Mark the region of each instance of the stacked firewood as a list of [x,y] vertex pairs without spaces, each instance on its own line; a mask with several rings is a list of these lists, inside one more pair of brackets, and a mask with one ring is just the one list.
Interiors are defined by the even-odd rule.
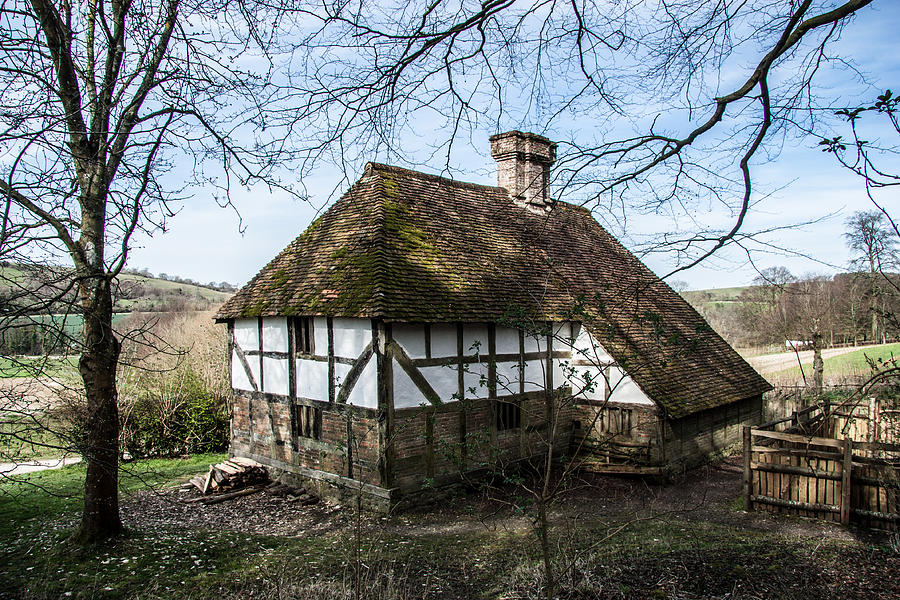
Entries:
[[234,457],[221,463],[211,465],[206,475],[198,475],[190,480],[190,484],[197,488],[204,495],[226,493],[266,484],[269,482],[269,475],[265,468],[255,461],[239,457]]
[[197,475],[185,484],[185,488],[196,487],[201,493],[202,497],[182,501],[186,503],[214,504],[265,490],[270,495],[286,498],[290,502],[296,502],[303,506],[309,506],[319,502],[319,498],[305,489],[293,487],[277,481],[272,483],[264,466],[252,460],[239,457],[234,457],[221,463],[211,465],[206,475]]
[[303,506],[309,506],[319,502],[319,498],[314,494],[309,492],[304,488],[298,488],[279,482],[273,482],[266,487],[266,491],[271,495],[287,498],[289,502],[297,502]]

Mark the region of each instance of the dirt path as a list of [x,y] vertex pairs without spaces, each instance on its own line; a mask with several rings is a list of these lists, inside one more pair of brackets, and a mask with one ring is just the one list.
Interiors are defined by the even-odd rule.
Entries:
[[[761,374],[771,373],[797,366],[798,362],[796,353],[792,351],[781,353],[762,355],[745,359]],[[822,353],[824,359],[860,350],[873,349],[877,349],[881,345],[870,345],[868,346],[846,347],[825,349]],[[809,350],[799,352],[800,360],[802,364],[811,364],[813,360],[813,352]]]
[[69,465],[81,462],[82,458],[77,456],[69,457],[46,459],[32,459],[23,461],[19,463],[0,463],[0,478],[5,477],[46,470],[57,469]]

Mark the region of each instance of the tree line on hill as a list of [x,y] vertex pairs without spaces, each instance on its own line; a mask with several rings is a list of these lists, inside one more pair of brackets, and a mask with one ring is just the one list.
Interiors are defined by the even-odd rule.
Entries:
[[[77,352],[83,323],[81,310],[68,267],[7,261],[0,262],[0,356],[24,355],[35,356]],[[230,295],[236,287],[227,282],[201,284],[191,279],[163,274],[156,278],[148,269],[124,269],[121,273],[138,277],[117,277],[113,290],[114,312],[120,314],[134,312],[168,313],[210,309],[221,303],[226,296],[201,292],[200,287]],[[157,285],[159,279],[178,284],[179,286]]]
[[813,349],[815,356],[813,368],[817,387],[821,387],[821,349],[828,346],[879,343],[900,339],[900,256],[897,250],[898,235],[892,222],[880,211],[856,212],[846,222],[845,240],[852,254],[851,271],[831,276],[808,274],[797,278],[785,267],[772,267],[762,270],[751,286],[741,291],[735,303],[698,307],[714,328],[735,346],[774,345],[787,349]]

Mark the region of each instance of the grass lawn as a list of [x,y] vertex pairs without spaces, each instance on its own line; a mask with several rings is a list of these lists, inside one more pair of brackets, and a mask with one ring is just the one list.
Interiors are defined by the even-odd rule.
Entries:
[[[439,599],[540,598],[542,570],[535,536],[521,513],[489,507],[469,498],[456,498],[413,513],[391,516],[365,515],[357,522],[352,509],[318,506],[306,510],[309,529],[289,535],[251,533],[246,524],[262,516],[267,496],[259,494],[231,502],[188,509],[211,511],[213,526],[204,529],[185,525],[132,529],[122,539],[88,548],[74,548],[68,540],[77,521],[84,468],[79,466],[30,475],[25,483],[0,483],[0,599],[86,598],[243,599],[283,600],[365,598],[391,600],[422,598]],[[697,510],[629,521],[633,517],[584,515],[582,500],[560,508],[552,531],[561,598],[835,598],[894,598],[900,590],[900,554],[888,547],[868,545],[849,536],[797,536],[803,522],[781,528],[775,520],[752,526],[728,499],[724,521],[707,520]],[[136,490],[172,485],[221,458],[218,454],[180,460],[140,461],[128,465],[121,479],[123,503]],[[252,497],[257,500],[254,511],[241,513],[239,506]],[[282,518],[277,511],[268,518]]]
[[0,356],[0,378],[29,377],[46,376],[50,377],[77,376],[78,356],[54,357],[16,357]]
[[[867,361],[867,357],[876,361],[876,363],[895,357],[900,357],[900,343],[892,343],[871,348],[863,349],[824,359],[824,376],[827,380],[838,381],[845,379],[868,375],[871,371]],[[802,380],[800,367],[794,367],[766,375],[771,379],[781,381],[791,381]],[[803,365],[803,371],[809,380],[812,376],[812,362]]]

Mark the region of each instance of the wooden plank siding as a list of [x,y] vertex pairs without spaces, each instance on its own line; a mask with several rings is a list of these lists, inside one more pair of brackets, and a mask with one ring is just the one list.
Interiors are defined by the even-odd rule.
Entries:
[[649,472],[678,471],[702,464],[731,446],[741,444],[742,426],[759,424],[762,414],[762,398],[758,396],[675,420],[666,418],[655,406],[598,402],[579,402],[576,418],[578,422],[573,439],[574,450],[589,454],[591,471],[621,472],[621,466],[631,466],[638,472],[643,469]]

